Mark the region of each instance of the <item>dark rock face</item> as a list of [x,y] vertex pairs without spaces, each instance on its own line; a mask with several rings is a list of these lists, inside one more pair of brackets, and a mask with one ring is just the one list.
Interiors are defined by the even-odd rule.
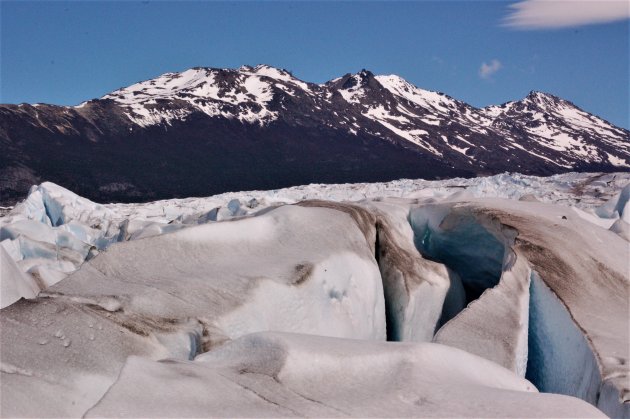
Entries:
[[0,204],[11,204],[25,195],[31,184],[50,180],[93,200],[134,202],[176,197],[209,195],[229,191],[279,188],[298,184],[383,181],[399,178],[437,178],[491,174],[506,171],[542,175],[571,171],[618,171],[630,168],[630,133],[581,110],[567,101],[535,91],[522,100],[480,110],[440,93],[419,89],[396,76],[375,76],[366,70],[319,85],[300,81],[287,72],[267,66],[243,67],[236,70],[196,68],[180,73],[168,73],[73,107],[45,105],[0,105]]

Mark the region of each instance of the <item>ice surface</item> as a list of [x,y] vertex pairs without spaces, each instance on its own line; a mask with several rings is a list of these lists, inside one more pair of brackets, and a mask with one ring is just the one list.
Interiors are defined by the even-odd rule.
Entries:
[[[49,182],[32,188],[28,198],[0,219],[2,310],[0,314],[2,416],[66,416],[99,415],[158,416],[177,411],[177,415],[204,416],[209,410],[227,416],[277,415],[348,416],[591,416],[599,412],[574,398],[526,391],[528,376],[541,389],[580,397],[612,416],[629,416],[628,294],[629,290],[627,224],[630,174],[567,174],[544,178],[505,174],[484,178],[435,181],[407,180],[371,184],[307,185],[273,191],[253,191],[139,204],[96,204]],[[299,333],[295,335],[260,333],[269,331]],[[385,338],[406,343],[384,343]]]
[[491,360],[524,376],[527,357],[527,331],[529,272],[528,266],[522,261],[517,259],[511,249],[517,232],[477,213],[465,207],[451,207],[446,204],[420,206],[411,210],[410,221],[415,233],[417,245],[421,253],[444,264],[456,272],[461,281],[468,305],[465,309],[453,310],[454,317],[441,327],[435,336],[434,341],[463,349]]
[[531,384],[495,364],[456,349],[430,343],[412,344],[385,342],[371,342],[282,333],[260,333],[247,335],[216,350],[199,356],[193,362],[175,361],[155,362],[133,356],[128,360],[119,378],[100,402],[88,412],[87,417],[154,417],[159,416],[202,417],[210,414],[222,417],[244,416],[249,417],[271,416],[276,417],[414,417],[433,416],[458,417],[464,416],[537,417],[602,417],[596,409],[579,400],[557,395],[538,394]]
[[[259,216],[238,221],[200,225],[167,234],[116,244],[85,264],[75,273],[41,293],[35,304],[16,303],[2,310],[0,336],[3,342],[2,363],[27,370],[44,380],[24,380],[21,374],[9,374],[1,380],[3,396],[12,399],[25,392],[40,403],[2,405],[6,415],[43,416],[52,410],[57,416],[76,415],[78,410],[102,396],[101,387],[86,395],[69,384],[81,379],[88,372],[99,377],[99,382],[112,383],[124,359],[132,354],[160,358],[178,356],[186,359],[230,339],[261,330],[274,330],[371,340],[386,340],[386,330],[382,284],[373,253],[374,236],[367,237],[346,213],[330,209],[284,206]],[[23,351],[42,339],[49,339],[64,351],[42,358],[40,351]],[[108,365],[92,362],[93,353],[106,337],[108,344],[100,354]],[[102,324],[108,336],[98,334],[93,341],[91,323]],[[76,404],[71,406],[66,399],[52,400],[45,395],[62,392]],[[63,368],[67,361],[74,365],[69,371]],[[63,329],[55,339],[49,335]]]
[[[576,327],[583,335],[597,363],[601,385],[596,403],[606,413],[612,415],[622,411],[624,416],[629,416],[628,389],[628,368],[629,350],[628,346],[629,288],[628,243],[620,237],[609,231],[587,222],[561,206],[530,202],[489,199],[476,199],[462,206],[471,206],[481,218],[488,216],[518,232],[512,249],[517,261],[522,260],[537,274],[564,305]],[[533,317],[537,322],[533,327],[543,324],[562,324],[561,319],[547,299],[543,310],[535,299],[530,305],[544,316],[551,315],[553,319],[540,320],[540,317]],[[577,375],[568,370],[563,372],[569,382],[566,388],[578,388],[582,385],[568,378],[583,374],[584,365],[580,365]],[[468,308],[481,304],[485,294]],[[454,322],[466,314],[465,310],[450,322]],[[491,304],[484,308],[489,312],[496,309]],[[496,350],[486,353],[488,357],[496,356]],[[492,292],[500,288],[501,284],[487,292]],[[569,332],[565,331],[552,332],[558,335]],[[522,328],[528,328],[524,321]],[[531,339],[536,333],[530,333]]]
[[376,255],[382,275],[386,305],[388,325],[388,339],[400,341],[419,341],[430,342],[439,325],[452,317],[454,312],[461,310],[465,304],[464,292],[459,277],[444,265],[427,259],[417,252],[414,243],[414,234],[409,222],[409,200],[394,200],[388,199],[363,205],[376,215],[377,234]]
[[535,384],[540,391],[573,395],[594,404],[598,401],[598,393],[601,382],[596,359],[585,337],[576,326],[565,306],[545,284],[536,273],[532,271],[530,310],[530,324],[529,355],[527,369],[527,378]]
[[[255,191],[224,194],[206,198],[177,199],[140,204],[97,204],[81,197],[57,185],[47,182],[33,188],[27,199],[18,205],[7,215],[0,218],[0,241],[16,263],[25,258],[39,261],[44,272],[54,272],[60,279],[73,270],[66,267],[69,262],[77,269],[84,260],[92,257],[115,242],[159,235],[197,224],[224,220],[253,214],[268,207],[293,203],[306,199],[323,199],[335,201],[356,201],[384,196],[396,197],[445,199],[449,197],[499,197],[518,199],[524,196],[535,196],[539,201],[569,205],[583,218],[606,229],[611,229],[622,237],[627,237],[627,222],[616,222],[622,214],[630,218],[630,211],[623,212],[623,206],[627,205],[630,176],[626,173],[612,174],[567,174],[545,178],[506,174],[483,178],[436,181],[408,180],[369,184],[309,185],[270,191]],[[35,266],[30,262],[23,265],[25,272]],[[255,201],[255,205],[244,204]],[[60,263],[65,266],[59,270]]]
[[10,305],[21,298],[34,298],[41,289],[30,276],[22,272],[6,251],[3,246],[0,246],[0,308]]

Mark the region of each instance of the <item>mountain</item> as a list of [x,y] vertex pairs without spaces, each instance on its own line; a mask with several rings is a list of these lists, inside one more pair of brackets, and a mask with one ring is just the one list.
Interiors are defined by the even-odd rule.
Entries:
[[0,105],[0,203],[10,204],[23,197],[31,185],[49,179],[93,200],[134,202],[185,196],[202,196],[228,191],[278,188],[298,184],[382,181],[400,178],[424,178],[467,177],[510,171],[540,175],[574,171],[618,171],[630,168],[630,132],[615,126],[555,96],[534,91],[522,100],[479,109],[438,92],[423,90],[394,75],[376,76],[365,69],[318,85],[301,81],[285,70],[263,65],[233,69],[193,68],[180,73],[169,73],[121,89],[74,107],[38,104]]

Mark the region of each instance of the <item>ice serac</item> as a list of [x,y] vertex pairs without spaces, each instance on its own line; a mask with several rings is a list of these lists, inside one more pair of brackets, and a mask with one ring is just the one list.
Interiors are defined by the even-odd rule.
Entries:
[[414,245],[414,234],[409,223],[409,206],[414,200],[390,199],[361,203],[375,215],[377,232],[376,255],[383,281],[388,324],[388,340],[430,342],[439,326],[448,320],[465,305],[464,291],[459,276],[442,264],[424,258]]
[[[506,226],[517,233],[510,248],[516,258],[511,270],[514,274],[510,281],[519,280],[515,295],[503,297],[508,301],[518,295],[526,296],[529,289],[533,291],[529,301],[529,313],[520,326],[521,330],[528,330],[529,350],[533,351],[527,365],[526,374],[541,391],[552,391],[584,398],[611,416],[629,416],[628,381],[628,297],[629,293],[628,266],[628,243],[617,235],[586,221],[574,212],[562,207],[535,202],[489,199],[460,202],[454,211],[466,209],[479,221],[491,219],[498,225]],[[475,300],[437,334],[436,341],[445,342],[440,337],[445,330],[463,320],[471,309],[497,314],[496,300],[486,300],[486,296],[500,292],[506,283],[506,266],[504,262],[502,280]],[[485,323],[475,323],[473,333],[485,329]],[[496,356],[496,349],[485,355],[491,359]],[[496,339],[497,348],[505,347],[501,339]],[[464,345],[469,345],[475,339],[464,339]],[[512,313],[520,311],[516,305]],[[564,379],[550,379],[555,375]]]
[[428,257],[446,264],[460,277],[465,296],[465,303],[457,310],[447,304],[444,309],[450,309],[454,317],[448,321],[437,331],[434,341],[463,349],[496,362],[524,377],[527,358],[527,328],[529,297],[529,268],[511,249],[516,232],[512,229],[494,221],[489,217],[479,216],[469,208],[459,204],[419,205],[411,210],[410,218],[419,250]]
[[532,384],[491,362],[457,349],[430,343],[403,343],[362,341],[307,335],[266,332],[246,335],[213,351],[199,356],[193,362],[175,361],[156,362],[135,357],[129,359],[116,382],[99,403],[87,413],[86,417],[153,417],[157,416],[202,417],[210,413],[222,417],[300,416],[317,417],[424,417],[429,416],[466,417],[603,417],[599,411],[582,401],[564,396],[538,393]]
[[168,234],[116,244],[86,263],[77,271],[48,289],[35,300],[20,301],[4,309],[0,318],[2,377],[0,384],[3,397],[2,416],[80,416],[99,399],[114,381],[126,359],[133,355],[154,359],[172,358],[189,359],[228,340],[257,331],[274,330],[370,340],[386,340],[386,329],[382,284],[373,253],[374,236],[368,238],[349,215],[332,209],[283,206],[256,217],[236,221],[195,226]]
[[[541,279],[536,272],[532,272],[531,283],[530,318],[530,329],[528,359],[528,379],[535,382],[542,391],[548,392],[569,394],[597,405],[601,383],[597,362],[585,336],[574,322],[565,306]],[[615,410],[606,412],[613,417],[624,416]],[[582,368],[574,368],[573,365],[580,365]]]
[[[588,396],[602,411],[612,416],[630,417],[629,356],[627,319],[630,315],[628,304],[629,286],[628,243],[613,233],[590,224],[572,214],[566,214],[563,209],[532,203],[516,208],[512,203],[497,217],[503,222],[511,225],[519,231],[515,244],[516,250],[523,254],[535,272],[556,296],[584,337],[583,347],[590,347],[596,362],[579,362],[570,364],[577,370],[572,373],[579,377],[590,375],[595,381],[589,385],[598,388],[594,397]],[[583,389],[588,385],[580,380],[565,384],[563,393],[579,396],[594,393]],[[553,347],[546,346],[543,350],[575,356],[575,349],[568,350],[560,341]],[[539,367],[553,371],[553,361]]]

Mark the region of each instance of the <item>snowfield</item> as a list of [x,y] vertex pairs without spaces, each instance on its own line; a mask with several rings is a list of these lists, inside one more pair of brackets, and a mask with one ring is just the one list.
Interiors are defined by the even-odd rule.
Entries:
[[258,416],[377,417],[630,417],[630,288],[630,173],[572,173],[544,178],[510,174],[481,178],[436,181],[408,180],[369,184],[309,185],[270,191],[254,191],[136,204],[96,204],[50,182],[33,187],[26,199],[0,218],[0,388],[2,417],[254,417]]

